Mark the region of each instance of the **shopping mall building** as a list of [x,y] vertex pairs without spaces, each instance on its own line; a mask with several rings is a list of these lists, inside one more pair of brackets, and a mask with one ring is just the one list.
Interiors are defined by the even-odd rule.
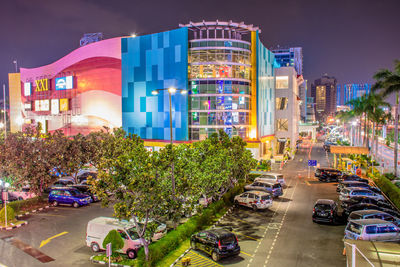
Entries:
[[[172,136],[175,143],[190,142],[201,140],[221,129],[232,136],[239,135],[248,142],[248,147],[257,158],[270,154],[278,145],[274,139],[275,125],[275,68],[279,67],[275,60],[273,53],[262,44],[259,37],[260,29],[243,23],[212,21],[213,22],[190,23],[170,31],[134,37],[122,37],[109,39],[82,46],[52,64],[32,69],[21,68],[19,73],[9,73],[11,131],[17,131],[28,125],[42,123],[44,131],[62,130],[66,135],[85,134],[100,129],[104,126],[111,128],[122,126],[128,133],[136,134],[145,140],[146,146],[156,150],[169,142]],[[171,87],[176,89],[174,93],[168,93]],[[172,132],[170,127],[172,118]]]

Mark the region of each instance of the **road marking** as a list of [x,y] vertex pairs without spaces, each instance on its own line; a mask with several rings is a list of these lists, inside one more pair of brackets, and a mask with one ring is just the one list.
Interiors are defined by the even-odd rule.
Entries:
[[252,239],[258,241],[258,239],[248,236],[238,232],[232,232],[238,235],[244,236],[244,237]]
[[12,243],[11,244],[24,252],[29,255],[35,258],[39,261],[43,263],[54,261],[54,259],[46,255],[37,249],[32,247],[29,245],[17,239],[11,238],[5,241],[10,243]]
[[309,186],[311,186],[311,185],[306,179],[305,183]]
[[250,257],[253,257],[253,255],[246,253],[242,251],[239,252]]
[[51,214],[41,213],[32,213],[32,216],[34,214],[38,216],[47,216],[62,217],[68,217],[64,215]]
[[41,241],[40,248],[42,247],[48,243],[53,239],[60,236],[67,234],[69,232],[64,232],[60,233],[49,238],[45,240]]
[[0,262],[0,267],[7,267],[7,266],[1,263]]

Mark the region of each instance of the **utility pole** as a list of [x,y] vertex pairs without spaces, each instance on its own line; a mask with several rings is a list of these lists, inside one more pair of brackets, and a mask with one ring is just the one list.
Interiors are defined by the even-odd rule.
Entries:
[[3,84],[3,99],[4,115],[4,133],[6,139],[7,136],[7,128],[6,113],[6,101],[5,88],[5,84]]

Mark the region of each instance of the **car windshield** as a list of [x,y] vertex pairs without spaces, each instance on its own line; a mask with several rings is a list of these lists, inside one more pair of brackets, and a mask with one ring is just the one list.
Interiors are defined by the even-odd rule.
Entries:
[[351,213],[349,217],[349,220],[353,220],[360,219],[363,217],[360,215],[355,213]]
[[273,187],[274,189],[279,188],[281,188],[281,185],[280,184],[277,184],[273,185]]
[[350,190],[345,188],[341,191],[343,194],[349,194]]
[[353,222],[349,222],[346,228],[346,230],[350,231],[357,234],[361,234],[362,228],[362,226]]
[[131,228],[126,230],[132,240],[135,240],[139,238],[139,237],[136,231],[135,227],[133,227]]
[[265,195],[261,197],[261,200],[267,200],[271,199],[271,196],[269,195]]
[[277,178],[279,179],[283,179],[283,175],[278,175]]
[[83,194],[79,191],[77,190],[70,190],[68,191],[72,194],[71,195],[75,196]]
[[323,211],[327,210],[330,210],[331,208],[329,204],[318,204],[315,206],[316,210],[321,210],[319,211],[325,210]]
[[236,239],[234,235],[226,235],[222,237],[221,240],[220,239],[222,245],[228,245],[233,243],[237,240]]

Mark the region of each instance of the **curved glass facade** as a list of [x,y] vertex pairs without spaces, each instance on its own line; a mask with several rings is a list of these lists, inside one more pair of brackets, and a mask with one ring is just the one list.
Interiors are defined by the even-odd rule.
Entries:
[[251,93],[251,56],[250,43],[242,40],[218,39],[198,39],[190,41],[189,62],[189,89],[191,93],[189,101],[189,138],[192,140],[201,140],[223,128],[230,135],[238,135],[244,138],[248,138],[249,133]]

